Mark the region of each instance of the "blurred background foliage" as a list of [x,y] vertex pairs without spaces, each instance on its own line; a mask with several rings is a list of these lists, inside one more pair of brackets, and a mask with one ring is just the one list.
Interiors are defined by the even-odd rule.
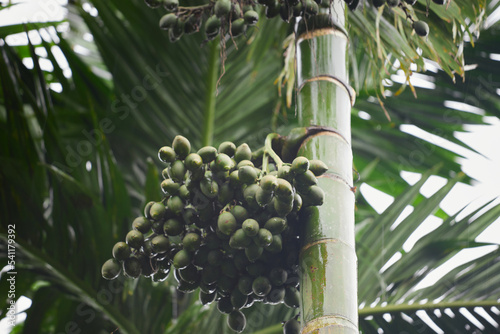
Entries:
[[[283,68],[283,42],[290,33],[289,27],[278,20],[264,20],[245,38],[227,42],[225,70],[218,86],[214,123],[204,124],[208,96],[216,91],[210,83],[210,70],[221,71],[218,46],[203,42],[202,34],[191,35],[171,45],[166,34],[157,28],[162,13],[149,9],[141,0],[111,1],[69,1],[65,21],[0,26],[0,262],[2,268],[0,309],[4,318],[7,310],[7,227],[14,223],[16,238],[16,297],[25,296],[31,300],[25,319],[13,329],[12,333],[56,333],[80,330],[85,333],[226,333],[225,318],[213,307],[202,307],[196,296],[175,292],[173,278],[155,285],[148,279],[105,281],[100,276],[101,264],[110,257],[113,244],[123,239],[134,217],[141,215],[145,202],[160,199],[157,150],[179,133],[189,138],[195,148],[201,147],[207,126],[213,127],[213,145],[229,139],[238,144],[246,142],[254,149],[261,147],[267,132],[285,134],[296,125],[294,104],[288,109],[274,82]],[[352,115],[354,167],[361,175],[355,186],[365,183],[395,197],[393,204],[380,215],[371,207],[361,193],[357,192],[357,241],[359,268],[360,329],[367,333],[430,330],[431,321],[447,333],[498,331],[500,284],[498,249],[453,269],[428,287],[417,286],[434,270],[462,250],[488,245],[474,240],[500,216],[500,205],[488,205],[462,217],[446,214],[439,205],[457,182],[471,183],[471,178],[463,173],[456,153],[402,130],[409,123],[469,150],[473,150],[454,136],[469,124],[485,124],[485,116],[499,117],[500,101],[497,88],[500,81],[500,65],[490,54],[500,54],[500,27],[497,23],[484,26],[481,20],[498,8],[498,1],[452,1],[452,11],[431,5],[431,37],[426,41],[414,38],[403,19],[386,12],[375,27],[378,12],[369,6],[348,14],[351,45],[349,60],[352,83],[359,94]],[[280,333],[281,323],[297,313],[284,307],[255,306],[245,310],[248,320],[247,333]],[[409,251],[402,246],[426,219],[434,215],[443,220],[442,225],[419,240]],[[425,67],[442,69],[425,72],[424,80],[432,84],[431,88],[401,89],[408,73]],[[432,174],[448,179],[446,185],[427,199],[420,189]],[[449,107],[445,100],[466,103],[484,111],[484,115]],[[401,170],[422,174],[420,181],[411,186],[401,177]],[[9,45],[9,36],[20,33],[30,37],[21,45]],[[395,225],[398,218],[406,207],[413,206],[413,212]],[[478,64],[463,79],[465,64]],[[425,15],[425,0],[419,2],[417,15]],[[390,267],[385,264],[396,253],[401,258]],[[374,31],[381,33],[381,44],[369,36]],[[409,51],[397,54],[403,40]],[[446,24],[434,20],[434,16],[444,18]],[[458,43],[467,34],[470,42]],[[462,307],[473,316],[463,316]],[[456,52],[443,53],[448,46]],[[431,47],[442,50],[432,55]],[[382,50],[382,57],[370,57]],[[424,53],[414,53],[418,46]]]

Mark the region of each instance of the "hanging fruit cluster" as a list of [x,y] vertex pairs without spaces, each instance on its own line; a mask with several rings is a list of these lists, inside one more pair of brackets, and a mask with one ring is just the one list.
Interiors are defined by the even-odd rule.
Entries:
[[[163,8],[170,12],[161,17],[159,24],[160,28],[168,30],[170,40],[174,42],[178,40],[185,34],[190,34],[200,31],[204,31],[207,40],[211,40],[220,35],[233,38],[244,34],[248,27],[255,25],[259,21],[258,6],[265,6],[265,16],[270,19],[279,15],[285,22],[293,22],[292,18],[310,17],[318,14],[320,7],[329,8],[332,2],[341,0],[222,0],[209,1],[206,5],[181,7],[178,0],[145,0],[146,4],[152,8]],[[410,8],[416,4],[418,0],[365,0],[366,5],[378,8],[384,5],[392,9],[399,8],[404,11],[408,20],[412,23],[412,27],[417,35],[424,37],[428,35],[429,28],[426,22],[415,19],[411,14]],[[355,10],[364,0],[344,0],[350,9]],[[435,4],[444,5],[447,0],[433,0]]]
[[324,198],[323,190],[317,185],[317,177],[329,170],[323,162],[302,157],[296,157],[291,164],[284,164],[272,148],[272,139],[278,135],[272,134],[267,137],[265,148],[253,153],[246,143],[236,147],[232,142],[224,142],[218,148],[207,146],[192,154],[190,142],[182,136],[175,137],[171,147],[162,147],[159,151],[159,159],[168,165],[162,173],[164,179],[160,184],[165,195],[162,201],[147,203],[143,215],[134,220],[124,242],[118,242],[112,249],[113,258],[106,261],[102,267],[102,276],[107,279],[116,279],[122,271],[127,277],[136,278],[140,276],[150,277],[156,282],[165,280],[172,269],[178,284],[176,289],[188,293],[200,287],[200,301],[204,304],[216,302],[220,312],[228,314],[228,326],[238,332],[243,330],[246,322],[244,314],[240,310],[260,301],[271,304],[283,303],[294,308],[299,306],[298,278],[299,224],[298,215],[302,208],[322,205]]
[[[429,27],[427,23],[423,21],[417,20],[412,16],[410,12],[409,7],[414,6],[418,0],[370,0],[375,8],[378,8],[384,5],[386,5],[391,8],[395,8],[399,7],[405,14],[408,20],[412,23],[412,27],[417,35],[422,37],[426,37],[429,33]],[[444,5],[447,0],[431,0],[435,3],[439,5]],[[351,3],[351,5],[360,1],[358,0],[346,0],[347,3]],[[429,0],[427,2],[429,6]]]

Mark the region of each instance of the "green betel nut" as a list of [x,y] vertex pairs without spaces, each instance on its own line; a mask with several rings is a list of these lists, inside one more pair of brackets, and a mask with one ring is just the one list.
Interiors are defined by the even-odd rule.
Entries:
[[225,296],[226,295],[229,295],[229,292],[236,286],[237,282],[237,280],[233,278],[223,275],[221,275],[217,283],[219,290],[223,292]]
[[170,248],[170,242],[168,238],[162,235],[158,235],[151,239],[151,243],[153,252],[158,253],[163,253],[169,250]]
[[275,286],[279,286],[283,285],[287,281],[288,275],[286,270],[282,268],[274,268],[270,271],[269,276],[271,283]]
[[386,0],[372,0],[372,3],[374,7],[378,8],[384,5],[385,3],[386,5]]
[[258,260],[261,256],[263,252],[264,248],[260,246],[255,244],[256,243],[252,243],[247,247],[245,249],[245,254],[247,258],[250,262],[254,262]]
[[[161,161],[168,163],[175,161],[175,156],[176,156],[175,152],[171,147],[165,146],[159,149],[158,156]],[[174,14],[170,14],[168,15],[172,15]]]
[[237,269],[234,263],[235,262],[230,259],[225,260],[227,261],[223,261],[223,262],[221,265],[222,273],[226,276],[233,278],[237,278],[239,274]]
[[304,173],[296,175],[294,179],[295,183],[299,186],[306,186],[316,185],[318,181],[317,181],[316,177],[312,171],[309,170]]
[[183,249],[183,250],[178,251],[175,255],[173,259],[173,264],[175,268],[180,269],[187,267],[190,264],[192,255],[187,251]]
[[234,167],[234,164],[230,156],[224,153],[219,153],[216,158],[215,161],[216,170],[223,171],[228,171]]
[[418,36],[425,37],[429,34],[429,27],[427,23],[423,21],[417,21],[413,23],[413,28]]
[[234,331],[240,333],[238,332],[242,332],[245,328],[246,324],[246,320],[245,316],[242,312],[238,310],[233,310],[235,311],[230,312],[228,318],[227,323],[230,328]]
[[250,166],[243,166],[238,169],[238,175],[240,182],[244,183],[245,184],[254,184],[257,178],[257,173],[255,168]]
[[204,178],[200,183],[200,189],[204,196],[205,195],[208,199],[213,199],[217,197],[219,193],[219,187],[216,181],[209,178]]
[[284,217],[290,213],[293,209],[293,198],[289,201],[285,201],[277,199],[274,200],[274,209],[278,216],[283,217]]
[[243,249],[247,247],[252,243],[252,239],[248,236],[247,236],[243,230],[244,229],[239,229],[234,232],[234,233],[230,238],[229,242],[229,246],[234,249]]
[[176,14],[172,13],[170,13],[163,16],[162,17],[159,22],[159,27],[162,29],[166,30],[171,28],[174,27],[175,24],[177,20],[177,18]]
[[181,196],[181,199],[186,200],[190,199],[191,194],[189,190],[186,185],[181,185],[183,186],[180,186],[178,191],[179,195],[180,198]]
[[101,269],[101,271],[102,277],[108,280],[112,280],[118,277],[121,271],[121,266],[117,259],[108,259],[103,265]]
[[244,20],[243,18],[239,18],[231,23],[231,35],[234,37],[236,37],[244,33],[246,29],[246,25]]
[[208,254],[207,259],[208,263],[213,266],[218,266],[222,263],[224,255],[220,249],[214,249],[216,250],[211,250]]
[[194,252],[201,246],[201,242],[202,240],[200,235],[196,233],[190,232],[185,235],[182,241],[185,250],[192,252]]
[[279,217],[272,217],[265,223],[264,228],[268,230],[274,235],[279,234],[285,230],[287,226],[287,222],[286,219]]
[[140,262],[138,258],[134,257],[130,257],[123,262],[123,267],[124,273],[128,276],[132,278],[138,278],[140,275],[142,271],[142,267]]
[[151,201],[147,203],[144,209],[144,216],[148,219],[152,219],[150,214],[150,210],[152,206],[155,202],[153,201]]
[[194,14],[192,14],[188,16],[185,22],[184,29],[185,34],[192,34],[198,31],[201,24],[201,18],[198,16]]
[[242,17],[242,13],[241,8],[238,2],[234,2],[233,4],[232,2],[232,7],[231,11],[229,15],[230,15],[231,21],[233,21],[241,17]]
[[198,269],[192,264],[190,264],[184,268],[179,270],[179,275],[181,279],[187,282],[192,284],[196,282],[198,280],[199,276]]
[[225,205],[229,203],[233,200],[234,196],[234,192],[232,187],[230,186],[229,182],[224,182],[219,189],[218,200],[221,205]]
[[243,272],[248,264],[249,264],[249,262],[247,258],[244,253],[245,252],[235,252],[237,253],[233,254],[233,261],[235,265],[238,270]]
[[278,181],[276,177],[272,175],[265,175],[260,181],[260,185],[262,189],[268,192],[272,192],[275,191],[278,185]]
[[234,189],[239,189],[242,184],[240,180],[239,179],[239,175],[238,170],[234,170],[236,171],[232,171],[229,176],[229,180],[230,186]]
[[264,276],[260,276],[256,278],[255,278],[252,284],[252,288],[255,295],[262,297],[268,294],[271,290],[272,286],[268,278]]
[[213,39],[219,34],[219,30],[221,26],[221,19],[215,15],[213,15],[207,19],[205,26],[205,33],[208,40],[212,40]]
[[257,203],[255,201],[255,196],[257,192],[258,188],[259,189],[261,188],[256,184],[251,184],[250,186],[246,187],[244,191],[243,190],[243,195],[246,202],[250,205],[252,205],[253,203]]
[[176,289],[184,293],[191,293],[195,291],[199,286],[199,282],[191,283],[185,281],[181,279]]
[[276,189],[276,195],[281,198],[284,199],[291,199],[293,194],[293,190],[292,185],[288,181],[284,179],[279,178],[277,179],[278,185]]
[[244,143],[239,146],[236,149],[234,156],[235,161],[238,162],[245,160],[251,160],[252,154],[252,152],[249,146],[245,143]]
[[255,194],[255,199],[259,206],[263,207],[267,205],[272,202],[273,197],[273,193],[265,190],[260,187],[259,186]]
[[285,288],[283,287],[273,287],[272,289],[266,297],[266,302],[272,305],[276,305],[282,303],[284,299],[285,293]]
[[305,198],[307,201],[308,206],[321,206],[324,201],[325,195],[324,191],[318,186],[314,185],[309,188],[309,192],[307,194]]
[[230,211],[233,215],[238,223],[242,223],[248,218],[249,214],[246,208],[242,206],[238,205],[235,205]]
[[303,157],[298,157],[294,159],[291,166],[291,173],[292,171],[296,175],[305,173],[309,168],[309,161],[307,158]]
[[293,206],[292,210],[293,212],[297,212],[302,208],[303,202],[302,197],[297,193],[295,193],[293,199]]
[[291,171],[291,167],[286,165],[284,165],[279,168],[278,169],[278,173],[277,177],[281,179],[284,179],[288,181],[291,181],[292,177]]
[[142,233],[136,230],[132,230],[127,233],[126,238],[126,242],[131,248],[138,249],[143,246],[144,242],[144,237]]
[[319,160],[310,160],[309,170],[317,177],[321,175],[322,175],[328,171],[328,167],[323,161]]
[[252,288],[253,278],[249,276],[245,275],[241,276],[240,275],[237,286],[240,292],[245,295],[249,295],[253,292]]
[[[202,148],[196,153],[202,158],[204,164],[209,163],[216,159],[217,153],[217,149],[214,147],[210,146],[206,146]],[[219,24],[217,28],[217,32],[218,31],[218,27],[220,27],[220,21],[216,18],[215,18]],[[210,17],[207,21],[207,25],[208,25],[210,21],[213,17]]]
[[207,266],[202,270],[201,281],[207,284],[212,284],[216,282],[219,278],[221,274],[221,272],[219,267],[211,266]]
[[219,215],[217,225],[219,229],[222,233],[226,235],[230,235],[234,232],[236,231],[237,227],[236,218],[229,212],[224,212]]
[[186,158],[189,153],[190,153],[191,147],[190,143],[188,139],[182,136],[178,135],[174,139],[172,143],[172,146],[175,152],[180,159],[182,159]]
[[185,176],[186,170],[184,163],[180,160],[175,160],[168,169],[168,173],[170,178],[176,182],[180,182],[179,183],[183,181]]
[[166,210],[165,205],[159,202],[155,203],[154,203],[149,210],[149,212],[151,216],[152,219],[156,220],[160,220],[164,217]]
[[300,334],[301,327],[299,322],[295,319],[289,319],[285,324],[283,328],[283,334]]
[[179,0],[162,0],[165,2],[163,3],[165,8],[170,11],[174,11],[178,8],[179,2]]
[[171,179],[165,179],[167,180],[163,180],[161,184],[162,191],[166,194],[171,195],[176,195],[180,187],[180,184],[176,182]]
[[203,162],[203,161],[200,155],[196,153],[190,153],[186,158],[184,164],[187,170],[192,171],[194,171],[198,169],[202,166]]
[[273,239],[270,245],[264,247],[266,251],[270,252],[271,253],[277,253],[281,252],[283,246],[282,245],[282,239],[281,235],[273,235]]
[[241,293],[238,288],[234,288],[232,292],[231,293],[230,298],[231,302],[235,309],[240,309],[247,303],[248,297],[247,295]]
[[210,304],[215,301],[216,296],[217,294],[215,291],[211,293],[206,293],[202,291],[200,291],[199,298],[202,305],[206,305]]
[[139,217],[135,218],[132,224],[132,228],[144,234],[149,232],[151,228],[151,223],[149,220],[144,217]]
[[290,286],[286,288],[285,293],[284,303],[289,307],[294,308],[298,308],[300,305],[300,294],[298,290],[294,287]]
[[259,224],[256,220],[252,219],[246,219],[242,224],[242,228],[246,235],[250,237],[252,237],[258,234],[259,228]]
[[171,196],[167,201],[167,206],[173,214],[179,215],[182,211],[184,207],[184,204],[182,200],[179,196]]
[[258,22],[259,18],[259,16],[257,12],[253,10],[248,10],[250,11],[246,11],[244,15],[244,19],[246,23],[247,24],[252,26],[256,24]]
[[264,247],[268,246],[272,243],[273,239],[273,235],[272,234],[269,230],[262,228],[260,228],[258,234],[254,238],[254,242],[258,245]]
[[177,219],[176,218],[172,218],[167,220],[163,226],[164,232],[166,234],[169,236],[176,236],[180,234],[181,234],[184,229],[184,225]]
[[258,261],[258,262],[248,264],[246,267],[246,270],[250,276],[255,277],[261,276],[265,274],[266,268],[265,264],[262,262]]
[[131,250],[129,246],[124,242],[117,242],[114,246],[112,250],[113,257],[118,261],[122,261],[131,256]]
[[169,275],[169,271],[165,272],[166,271],[159,271],[155,273],[154,273],[152,277],[152,281],[157,283],[162,282],[163,282],[167,279]]
[[[235,154],[236,148],[235,144],[229,141],[225,141],[219,145],[218,151],[219,153],[223,153],[231,157]],[[217,12],[217,3],[222,3],[229,2],[229,9],[225,15],[224,13],[224,16],[228,13],[231,7],[231,4],[229,0],[217,0],[216,5],[215,4],[216,9],[215,9]],[[220,4],[223,5],[225,4]]]
[[234,307],[232,304],[229,296],[225,296],[227,297],[223,297],[218,301],[217,305],[217,309],[222,313],[227,314],[231,313],[234,309]]
[[162,170],[162,177],[165,179],[169,179],[170,177],[168,173],[169,167],[168,167]]
[[145,0],[144,2],[151,8],[157,8],[161,6],[163,2],[163,0]]
[[237,163],[236,169],[239,169],[240,167],[247,166],[255,167],[251,160],[242,160]]

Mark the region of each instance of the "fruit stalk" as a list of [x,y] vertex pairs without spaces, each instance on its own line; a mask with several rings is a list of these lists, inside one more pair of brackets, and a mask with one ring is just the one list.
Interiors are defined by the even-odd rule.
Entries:
[[275,133],[270,133],[272,134],[267,135],[265,142],[265,147],[264,156],[268,156],[272,158],[276,164],[279,169],[283,164],[283,163],[280,157],[276,154],[272,148],[272,140],[275,139],[279,138],[279,135]]
[[211,145],[213,141],[213,137],[215,118],[217,83],[217,75],[219,67],[219,44],[215,42],[209,44],[210,46],[209,59],[208,74],[205,109],[204,118],[204,122],[202,138],[202,145],[205,146]]
[[319,159],[327,164],[329,171],[318,179],[318,183],[325,193],[325,201],[323,206],[307,208],[301,216],[302,233],[301,238],[300,264],[301,278],[301,317],[302,333],[358,333],[356,256],[354,245],[354,196],[352,184],[352,157],[350,125],[350,117],[351,107],[354,101],[354,92],[348,84],[348,78],[346,62],[348,38],[344,28],[344,2],[334,2],[331,13],[339,13],[335,16],[336,22],[327,16],[309,21],[307,27],[298,27],[297,57],[298,103],[299,126],[307,127],[312,125],[327,126],[335,129],[337,133],[321,132],[307,138],[300,147],[298,154],[311,159]]

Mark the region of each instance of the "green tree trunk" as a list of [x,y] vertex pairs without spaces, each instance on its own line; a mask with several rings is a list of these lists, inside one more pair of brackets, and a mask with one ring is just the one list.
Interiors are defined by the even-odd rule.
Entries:
[[328,173],[319,178],[319,184],[325,192],[325,200],[323,206],[308,208],[303,217],[304,231],[300,254],[301,276],[301,309],[302,333],[358,333],[357,276],[357,260],[355,252],[354,215],[354,195],[352,183],[352,158],[350,120],[351,107],[354,100],[354,92],[348,84],[347,57],[348,36],[345,30],[344,1],[335,1],[329,17],[325,15],[322,20],[308,20],[306,29],[304,22],[298,29],[297,40],[297,75],[299,124],[304,127],[313,126],[320,126],[329,128],[308,138],[302,145],[298,154],[313,159],[319,159],[327,163],[329,169]]

